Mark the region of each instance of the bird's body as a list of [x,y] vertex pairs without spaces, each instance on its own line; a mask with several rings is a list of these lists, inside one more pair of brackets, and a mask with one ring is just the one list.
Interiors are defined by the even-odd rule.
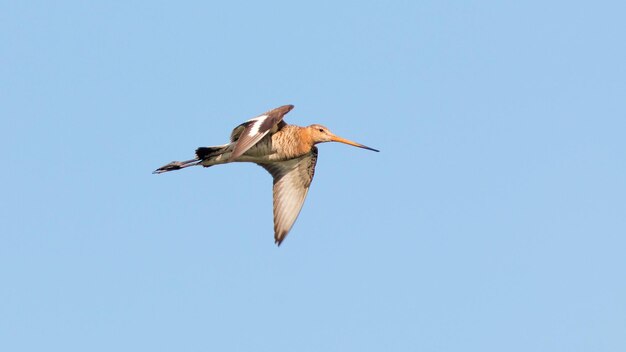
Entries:
[[[293,125],[287,125],[274,133],[270,133],[260,140],[244,153],[236,157],[232,157],[233,153],[243,129],[236,128],[231,138],[231,143],[222,146],[219,154],[212,158],[201,155],[196,156],[202,160],[199,164],[207,167],[218,164],[232,162],[250,162],[257,163],[278,162],[295,158],[309,153],[314,146],[306,127],[302,127]],[[202,147],[197,149],[197,153],[203,153],[203,147]],[[205,148],[214,148],[212,147],[204,147]]]
[[253,162],[265,168],[274,178],[274,219],[275,241],[280,245],[293,225],[301,209],[313,176],[318,152],[315,144],[325,142],[335,141],[375,151],[375,149],[344,139],[333,134],[325,127],[316,124],[305,127],[286,124],[283,120],[284,115],[292,109],[293,105],[286,105],[269,111],[238,126],[231,133],[230,143],[211,147],[201,147],[196,150],[196,158],[182,162],[174,161],[157,169],[154,173],[161,173],[180,169],[191,166],[201,165],[205,167],[232,162]]

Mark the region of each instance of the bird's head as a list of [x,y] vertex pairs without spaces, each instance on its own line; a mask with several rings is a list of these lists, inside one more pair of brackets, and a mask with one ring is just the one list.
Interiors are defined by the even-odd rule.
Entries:
[[350,145],[357,147],[374,151],[379,153],[379,150],[374,149],[358,143],[346,139],[338,136],[334,134],[326,127],[318,124],[314,124],[307,127],[309,133],[312,139],[314,144],[326,142],[338,142]]

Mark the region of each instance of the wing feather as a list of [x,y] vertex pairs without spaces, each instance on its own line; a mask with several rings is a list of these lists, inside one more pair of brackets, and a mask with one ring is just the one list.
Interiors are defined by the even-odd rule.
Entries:
[[281,123],[283,118],[289,111],[293,109],[294,105],[285,105],[269,111],[259,116],[249,120],[234,129],[231,135],[231,142],[237,142],[229,159],[229,160],[233,160],[244,154],[249,149],[257,143],[271,131],[276,132],[277,128],[274,127],[283,127]]
[[309,188],[313,178],[318,152],[316,147],[313,147],[311,152],[300,157],[278,163],[264,164],[258,164],[263,167],[273,176],[274,182],[273,192],[275,241],[279,246],[290,231],[298,216],[301,210]]

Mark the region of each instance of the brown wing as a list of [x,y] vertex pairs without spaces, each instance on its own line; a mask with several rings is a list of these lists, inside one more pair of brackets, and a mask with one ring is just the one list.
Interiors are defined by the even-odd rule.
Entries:
[[303,205],[305,199],[310,185],[313,178],[318,152],[316,147],[313,147],[310,153],[297,158],[278,163],[266,164],[258,164],[263,167],[272,175],[274,180],[273,192],[275,241],[279,246],[289,232],[297,218]]
[[293,109],[294,105],[285,105],[269,111],[257,117],[247,121],[234,129],[231,135],[231,142],[237,142],[229,159],[231,161],[242,155],[271,131],[275,132],[285,123],[281,124],[283,118],[289,111]]

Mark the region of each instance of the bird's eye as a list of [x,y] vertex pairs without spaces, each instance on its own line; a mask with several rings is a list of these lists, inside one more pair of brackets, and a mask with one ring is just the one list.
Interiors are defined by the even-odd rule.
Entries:
[[324,132],[324,129],[323,128],[319,128],[319,132]]

